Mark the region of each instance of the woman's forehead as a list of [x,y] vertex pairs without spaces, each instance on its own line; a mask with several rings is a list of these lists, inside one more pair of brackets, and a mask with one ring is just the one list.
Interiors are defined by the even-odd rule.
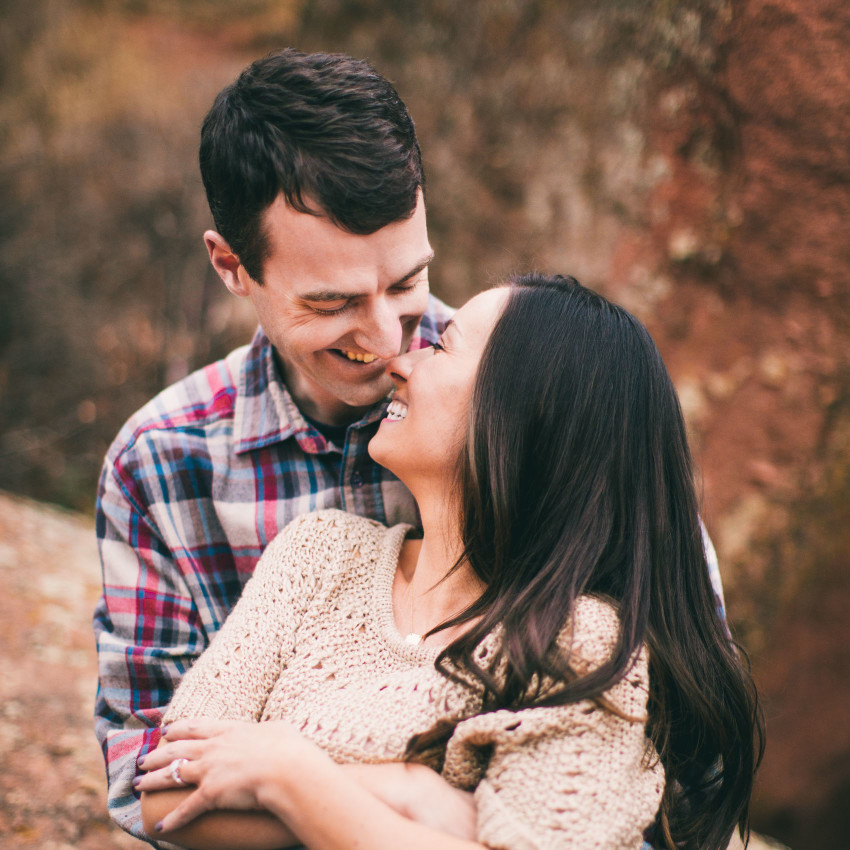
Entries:
[[509,287],[497,287],[478,294],[463,305],[454,316],[450,327],[446,327],[448,332],[453,332],[461,336],[471,344],[476,341],[486,340],[489,336],[503,310],[508,298],[509,292]]

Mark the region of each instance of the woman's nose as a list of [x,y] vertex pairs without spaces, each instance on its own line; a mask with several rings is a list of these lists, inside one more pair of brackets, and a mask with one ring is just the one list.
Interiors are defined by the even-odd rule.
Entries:
[[416,363],[433,353],[431,347],[408,352],[395,357],[388,361],[386,368],[386,372],[397,388],[401,387],[408,379],[410,374]]

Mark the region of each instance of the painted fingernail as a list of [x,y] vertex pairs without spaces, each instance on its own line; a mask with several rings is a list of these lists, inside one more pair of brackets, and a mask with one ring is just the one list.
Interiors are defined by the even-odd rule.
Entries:
[[167,736],[169,728],[169,726],[168,725],[161,727],[161,735],[163,736]]
[[133,779],[133,780],[132,784],[134,788],[137,788],[141,782],[142,781],[142,777],[138,776]]
[[141,767],[144,763],[146,758],[146,756],[140,756],[137,761],[137,765]]
[[154,829],[157,833],[158,832],[162,831],[163,823],[164,822],[160,821],[155,825]]

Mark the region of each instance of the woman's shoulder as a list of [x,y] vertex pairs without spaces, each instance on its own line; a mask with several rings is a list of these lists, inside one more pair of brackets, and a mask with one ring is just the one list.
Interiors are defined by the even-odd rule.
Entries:
[[389,540],[406,533],[409,526],[395,526],[390,528],[374,520],[336,509],[325,509],[298,516],[282,529],[265,550],[262,560],[290,568],[307,569],[311,566],[331,571],[335,565],[350,568],[358,562],[374,560],[374,553],[382,550]]
[[[568,655],[572,667],[580,675],[585,675],[597,669],[611,658],[619,641],[620,629],[620,618],[616,604],[611,600],[599,596],[583,595],[576,600],[572,614],[565,624],[558,638],[558,644],[561,651]],[[647,677],[648,659],[647,648],[644,644],[636,654],[632,667],[642,680]]]
[[561,651],[567,653],[579,673],[587,673],[599,667],[609,659],[615,647],[619,632],[620,621],[617,609],[613,602],[595,596],[583,595],[576,599],[571,616],[567,619],[558,637],[558,644]]

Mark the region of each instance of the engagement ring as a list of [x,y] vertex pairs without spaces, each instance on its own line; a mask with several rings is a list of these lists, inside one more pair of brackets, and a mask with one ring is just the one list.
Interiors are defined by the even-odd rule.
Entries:
[[185,781],[180,777],[180,769],[183,763],[187,762],[189,760],[181,757],[176,759],[170,763],[170,773],[175,782],[179,785],[186,785]]

